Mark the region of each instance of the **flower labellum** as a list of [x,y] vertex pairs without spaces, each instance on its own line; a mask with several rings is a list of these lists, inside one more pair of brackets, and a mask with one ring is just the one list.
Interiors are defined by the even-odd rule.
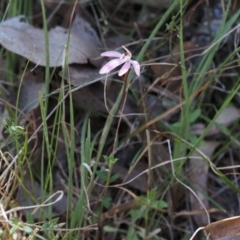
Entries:
[[140,76],[140,66],[138,62],[133,60],[131,60],[132,55],[131,53],[126,47],[122,46],[125,50],[126,52],[122,54],[118,52],[114,51],[110,51],[104,52],[100,55],[103,56],[110,57],[114,57],[116,58],[112,60],[107,63],[100,69],[99,73],[102,74],[108,73],[118,66],[122,64],[124,64],[120,70],[119,69],[118,75],[121,76],[123,75],[130,69],[131,65],[132,65],[137,76]]

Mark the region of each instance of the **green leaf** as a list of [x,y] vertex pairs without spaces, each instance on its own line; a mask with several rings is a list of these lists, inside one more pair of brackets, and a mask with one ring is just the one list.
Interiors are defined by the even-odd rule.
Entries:
[[25,225],[26,226],[23,226],[24,233],[25,232],[28,234],[32,234],[33,233],[33,229],[30,227]]
[[134,220],[134,222],[138,220],[138,219],[143,217],[147,207],[144,205],[142,205],[139,209],[135,210],[137,209],[132,209],[130,212],[131,218],[133,222]]
[[135,222],[139,217],[138,210],[132,209],[131,211],[130,209],[130,213],[131,219]]
[[55,218],[49,221],[50,226],[54,227],[58,222],[59,218]]
[[105,197],[104,199],[103,197],[102,203],[104,207],[108,209],[110,206],[111,200],[113,200],[109,197]]
[[106,173],[101,170],[97,170],[99,171],[96,171],[97,176],[103,181],[107,181],[108,178]]
[[156,201],[153,201],[152,200],[151,205],[155,207],[163,209],[161,208],[167,208],[168,206],[167,202],[166,202],[162,200],[154,200]]
[[196,121],[199,117],[201,113],[201,109],[197,109],[192,112],[193,113],[189,112],[191,113],[190,117],[190,121],[188,122],[192,123]]
[[14,225],[10,230],[10,235],[11,235],[16,232],[19,228],[19,226],[18,225]]
[[180,127],[181,127],[181,122],[177,121],[179,122],[176,122],[170,125],[171,127],[176,129]]
[[120,229],[109,226],[104,226],[103,230],[105,231],[103,232],[109,232],[112,233],[110,232],[114,233],[120,231],[118,230]]
[[151,189],[148,195],[148,197],[150,200],[154,200],[156,195],[156,190],[155,189]]
[[190,132],[189,137],[189,141],[192,142],[190,143],[194,145],[198,140],[198,138],[195,134],[191,134]]
[[131,225],[129,229],[128,228],[127,238],[125,239],[130,240],[138,240],[139,239],[135,230]]
[[6,121],[6,125],[9,127],[12,126],[12,121],[8,118],[6,118],[5,121]]
[[41,230],[44,230],[50,227],[50,224],[49,223],[45,223],[41,226]]
[[119,174],[114,174],[112,177],[111,175],[110,182],[111,183],[118,179],[120,176]]
[[58,229],[61,228],[67,224],[65,223],[59,223],[55,225],[52,227]]
[[145,238],[146,234],[146,233],[145,229],[141,228],[139,229],[141,230],[137,231],[137,233],[143,240]]
[[19,224],[19,220],[15,218],[11,218],[11,220],[14,225],[18,225]]
[[26,217],[27,217],[27,223],[32,224],[34,223],[34,219],[33,214],[32,216],[29,212]]
[[53,219],[48,222],[44,223],[41,227],[42,230],[49,228],[56,228],[56,225],[58,225],[58,222],[59,218],[55,218]]
[[112,166],[113,165],[117,162],[118,159],[116,158],[112,155],[108,156],[104,155],[104,157],[103,155],[104,159],[107,163],[107,164]]

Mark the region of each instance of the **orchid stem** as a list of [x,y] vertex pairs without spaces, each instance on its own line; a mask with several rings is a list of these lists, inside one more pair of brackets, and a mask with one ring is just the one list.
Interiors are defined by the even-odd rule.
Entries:
[[129,71],[124,75],[124,86],[123,95],[120,103],[116,113],[118,114],[118,113],[120,109],[118,125],[117,126],[115,138],[113,148],[113,152],[112,150],[113,154],[114,154],[116,150],[117,137],[121,121],[122,117],[122,115],[125,104],[126,101],[128,88],[127,89],[128,80],[127,82],[128,77]]

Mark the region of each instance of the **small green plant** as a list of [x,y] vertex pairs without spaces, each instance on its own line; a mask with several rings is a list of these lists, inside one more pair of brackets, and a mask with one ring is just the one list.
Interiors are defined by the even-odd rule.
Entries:
[[6,122],[5,127],[6,128],[5,133],[11,134],[9,135],[16,141],[20,138],[18,137],[25,135],[24,127],[17,125],[12,121],[10,119],[6,118]]
[[[201,109],[197,109],[193,110],[193,111],[189,113],[189,126],[188,126],[190,129],[190,123],[191,124],[193,124],[201,115]],[[179,121],[173,124],[169,125],[170,130],[174,133],[176,134],[178,133],[180,128],[182,127],[182,123]],[[188,137],[187,141],[188,140],[193,144],[195,144],[197,142],[198,138],[194,134],[190,132],[190,130],[189,128],[188,130]]]
[[115,159],[113,155],[109,155],[111,156],[103,156],[106,163],[108,167],[108,169],[107,169],[104,167],[101,168],[101,170],[96,171],[97,176],[103,181],[107,183],[108,184],[112,183],[118,179],[119,178],[119,174],[113,174],[115,175],[111,176],[111,171],[113,166],[118,160],[116,157]]
[[22,222],[15,218],[12,218],[11,220],[13,225],[11,229],[10,230],[10,234],[13,235],[16,231],[21,230],[25,232],[26,234],[31,235],[34,233],[34,229],[29,226],[26,224]]

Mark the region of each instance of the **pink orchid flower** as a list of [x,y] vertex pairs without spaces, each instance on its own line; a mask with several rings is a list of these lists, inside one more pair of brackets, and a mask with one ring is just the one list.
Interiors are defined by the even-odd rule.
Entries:
[[126,52],[122,54],[118,52],[114,51],[110,51],[104,52],[100,55],[102,56],[111,57],[116,57],[116,59],[111,60],[100,69],[99,73],[102,74],[108,73],[118,66],[122,64],[124,64],[118,73],[119,76],[125,75],[124,74],[130,69],[131,65],[132,65],[137,76],[140,76],[140,66],[138,62],[133,60],[131,60],[132,55],[131,53],[126,47],[122,46],[125,50]]

